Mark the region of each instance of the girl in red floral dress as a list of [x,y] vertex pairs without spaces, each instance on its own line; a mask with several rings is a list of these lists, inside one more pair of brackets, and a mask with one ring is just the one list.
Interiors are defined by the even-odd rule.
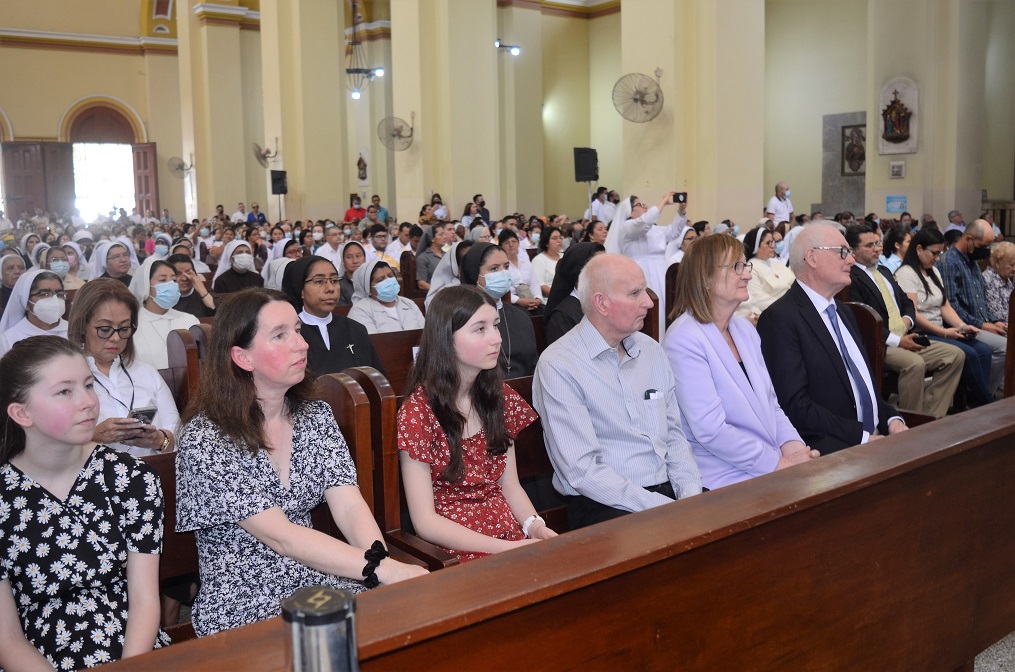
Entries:
[[533,410],[513,389],[503,383],[498,363],[501,343],[496,302],[481,286],[450,286],[439,293],[429,307],[417,359],[410,376],[409,393],[398,414],[398,443],[403,482],[411,519],[419,537],[453,552],[462,562],[556,536],[539,516],[519,483],[512,441],[519,433],[538,418]]

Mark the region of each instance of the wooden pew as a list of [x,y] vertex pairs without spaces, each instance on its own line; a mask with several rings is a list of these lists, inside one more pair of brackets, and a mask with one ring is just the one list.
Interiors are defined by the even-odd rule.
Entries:
[[398,397],[404,396],[406,392],[405,388],[408,382],[408,375],[413,363],[413,348],[419,345],[422,329],[373,334],[370,337],[384,367],[388,380]]
[[[568,531],[566,501],[553,490],[550,481],[554,472],[546,450],[541,420],[538,420],[521,432],[514,442],[516,463],[519,479],[526,488],[532,502],[549,527],[559,533]],[[532,392],[533,377],[529,376],[504,380],[531,406],[533,397]],[[533,492],[534,487],[539,489]]]
[[665,324],[667,329],[674,320],[670,317],[675,303],[676,289],[676,284],[680,263],[676,262],[668,266],[665,277],[665,292],[666,296],[665,307]]
[[[178,329],[170,332],[167,337],[168,360],[169,366],[168,371],[172,372],[173,382],[167,381],[171,389],[179,411],[182,412],[191,398],[196,394],[199,385],[200,363],[201,354],[198,342],[191,330],[183,329]],[[190,329],[199,329],[197,326]],[[167,374],[162,374],[165,379]]]
[[457,558],[438,547],[422,540],[402,528],[402,507],[403,495],[400,477],[396,419],[398,403],[395,392],[383,375],[371,367],[354,367],[343,372],[360,384],[370,401],[370,428],[372,445],[373,479],[372,487],[375,494],[375,517],[380,528],[384,532],[387,543],[392,552],[397,549],[423,561],[429,569],[435,570],[457,564]]
[[[1015,629],[1015,534],[1015,510],[1009,504],[1010,484],[1015,478],[1015,400],[1005,400],[879,441],[845,450],[799,466],[430,575],[356,596],[359,666],[363,670],[489,669],[523,657],[537,669],[835,670],[971,670],[973,657]],[[279,617],[212,637],[113,663],[109,670],[265,671],[283,669],[285,628]]]
[[644,319],[644,324],[640,331],[659,343],[663,335],[659,333],[659,312],[661,308],[659,304],[659,300],[657,294],[650,288],[645,289],[652,299],[653,305]]
[[77,290],[73,289],[65,290],[66,294],[65,305],[65,310],[62,317],[65,320],[69,320],[70,313]]
[[420,288],[417,283],[416,276],[416,259],[411,250],[404,250],[400,258],[399,264],[402,277],[401,290],[401,294],[407,298],[425,298],[427,291]]

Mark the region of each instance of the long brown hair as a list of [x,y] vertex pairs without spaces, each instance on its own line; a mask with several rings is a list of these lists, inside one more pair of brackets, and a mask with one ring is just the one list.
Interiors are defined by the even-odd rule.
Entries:
[[[496,302],[483,290],[475,286],[461,285],[446,288],[437,294],[427,311],[427,318],[420,343],[420,350],[411,371],[407,388],[410,392],[422,386],[429,405],[445,434],[450,452],[449,463],[444,475],[445,479],[452,482],[460,480],[465,473],[461,446],[466,419],[457,408],[456,400],[461,382],[454,344],[454,333],[463,327],[484,304],[496,308]],[[469,397],[485,431],[488,453],[495,455],[504,454],[510,444],[503,416],[503,384],[500,365],[478,374],[469,392]]]
[[0,360],[0,406],[3,414],[0,420],[0,465],[8,462],[14,457],[24,451],[26,440],[24,429],[12,419],[7,412],[10,405],[15,403],[26,404],[30,391],[39,381],[39,371],[50,360],[63,356],[82,357],[82,353],[67,339],[56,336],[35,336],[18,341]]
[[[264,417],[251,372],[243,370],[231,360],[231,347],[249,348],[259,328],[259,314],[262,308],[272,302],[290,303],[286,295],[274,290],[259,288],[252,288],[231,294],[218,309],[197,393],[187,406],[181,418],[181,425],[187,423],[197,415],[203,414],[241,448],[253,453],[268,448],[263,429]],[[303,380],[289,389],[285,395],[285,412],[291,417],[305,402],[318,398],[316,382],[312,373],[308,370]]]

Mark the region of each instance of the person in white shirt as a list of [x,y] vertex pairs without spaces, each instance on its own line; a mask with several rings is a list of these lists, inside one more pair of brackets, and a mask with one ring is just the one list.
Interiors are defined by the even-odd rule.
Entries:
[[793,222],[793,204],[789,199],[791,192],[788,184],[784,182],[778,182],[775,187],[775,195],[769,199],[766,209],[766,214],[770,215],[772,220],[776,224],[783,222]]
[[11,296],[0,320],[0,356],[6,354],[16,342],[32,336],[45,335],[60,336],[66,338],[68,325],[62,317],[66,308],[66,296],[62,282],[58,275],[48,270],[32,269],[22,274],[14,285]]
[[172,309],[180,299],[181,291],[176,279],[175,267],[163,260],[148,258],[132,277],[130,289],[140,304],[136,332],[133,337],[137,359],[157,369],[169,368],[167,339],[170,332],[176,329],[187,329],[198,324],[199,320],[193,315]]
[[245,209],[245,205],[243,202],[239,202],[237,211],[231,215],[231,221],[236,222],[247,222],[247,213]]
[[342,251],[344,247],[342,243],[343,233],[342,229],[335,225],[331,225],[326,230],[324,234],[324,243],[314,251],[314,254],[325,258],[332,262],[336,267],[340,266],[342,262]]

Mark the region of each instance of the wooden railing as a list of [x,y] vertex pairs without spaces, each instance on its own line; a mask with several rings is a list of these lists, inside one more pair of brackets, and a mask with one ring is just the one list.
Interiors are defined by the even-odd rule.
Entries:
[[[500,669],[935,670],[971,669],[974,656],[1015,629],[1015,510],[1008,501],[1015,476],[1015,400],[1005,400],[805,464],[403,583],[377,589],[357,597],[357,636],[362,670]],[[283,626],[276,618],[116,663],[109,670],[282,670]]]

